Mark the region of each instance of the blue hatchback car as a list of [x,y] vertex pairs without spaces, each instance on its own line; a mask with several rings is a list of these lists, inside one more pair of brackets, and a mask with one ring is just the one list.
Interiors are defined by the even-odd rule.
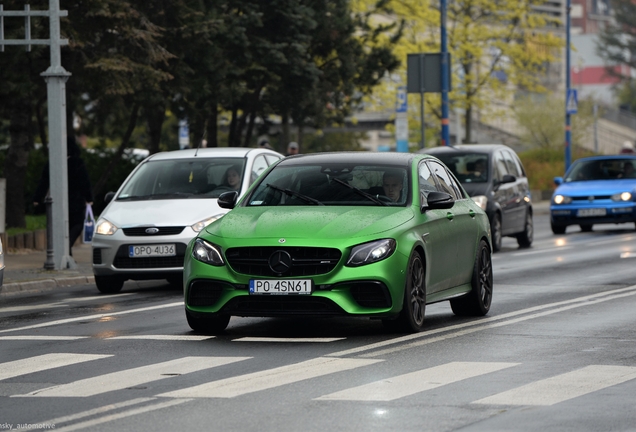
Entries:
[[633,170],[636,166],[636,155],[618,155],[616,156],[597,156],[579,159],[574,162],[563,177],[556,177],[554,180],[557,187],[552,197],[550,208],[551,222],[551,228],[554,234],[564,234],[568,225],[579,225],[582,231],[591,231],[594,224],[615,223],[636,223],[636,175]]

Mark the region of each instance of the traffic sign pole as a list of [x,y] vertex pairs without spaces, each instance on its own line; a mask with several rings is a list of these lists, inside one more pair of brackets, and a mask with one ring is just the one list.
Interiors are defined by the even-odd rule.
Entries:
[[571,125],[570,110],[568,110],[568,100],[570,96],[571,75],[570,68],[570,54],[571,50],[570,43],[571,19],[570,14],[571,4],[571,0],[567,0],[566,7],[566,80],[565,123],[565,172],[569,169],[571,162]]

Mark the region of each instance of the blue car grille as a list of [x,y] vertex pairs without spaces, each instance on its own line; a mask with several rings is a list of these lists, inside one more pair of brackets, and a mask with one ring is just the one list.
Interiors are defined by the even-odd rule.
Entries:
[[[586,196],[572,197],[573,202],[574,201],[587,201],[592,202],[600,200],[610,200],[611,196],[607,195],[597,196],[588,195],[590,196]],[[592,198],[591,200],[589,199]]]
[[[242,247],[228,249],[225,254],[228,263],[235,272],[253,276],[286,277],[311,276],[325,274],[334,269],[341,257],[340,250],[332,248],[308,247]],[[270,266],[270,258],[275,252],[285,251],[291,258],[291,264],[286,272],[280,273],[274,272]]]

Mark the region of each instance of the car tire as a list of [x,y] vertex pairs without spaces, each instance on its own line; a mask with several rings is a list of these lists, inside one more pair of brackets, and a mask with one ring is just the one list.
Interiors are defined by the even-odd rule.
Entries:
[[403,304],[402,310],[396,319],[383,319],[383,324],[389,331],[412,333],[421,332],[424,328],[424,323],[426,300],[425,273],[423,260],[420,253],[415,251],[410,257],[407,269],[407,277],[404,291]]
[[581,231],[584,232],[592,232],[593,230],[593,224],[581,224],[580,227]]
[[517,235],[517,241],[520,248],[529,248],[533,241],[533,220],[532,213],[528,210],[526,215],[525,228],[523,232]]
[[112,294],[120,292],[123,286],[124,281],[122,278],[115,276],[99,276],[95,275],[94,277],[97,288],[101,293],[108,294]]
[[493,250],[493,252],[497,252],[501,249],[502,245],[502,228],[501,215],[498,213],[494,213],[493,217],[491,221],[491,235]]
[[565,234],[566,230],[566,225],[556,224],[553,222],[551,222],[551,229],[553,233],[558,235],[561,234]]
[[488,313],[492,302],[493,286],[493,280],[492,259],[490,250],[485,240],[481,240],[479,246],[476,256],[471,284],[472,288],[470,292],[464,296],[450,301],[452,311],[455,315],[462,316],[482,316]]
[[212,316],[204,318],[200,318],[193,316],[190,312],[186,310],[186,315],[187,321],[192,330],[198,333],[209,334],[215,334],[222,333],[226,329],[230,319],[230,315],[220,314],[216,314]]

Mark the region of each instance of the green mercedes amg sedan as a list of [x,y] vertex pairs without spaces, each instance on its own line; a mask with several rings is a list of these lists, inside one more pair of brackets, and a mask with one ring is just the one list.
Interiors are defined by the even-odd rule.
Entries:
[[343,316],[378,318],[390,331],[417,332],[425,329],[425,305],[449,300],[454,314],[480,316],[487,314],[491,306],[493,285],[490,229],[487,215],[467,194],[451,172],[436,158],[426,154],[344,152],[311,154],[288,157],[271,166],[239,201],[234,191],[221,194],[219,206],[233,210],[205,228],[189,243],[184,262],[184,284],[185,310],[188,323],[193,330],[204,333],[219,333],[227,327],[230,317]]

